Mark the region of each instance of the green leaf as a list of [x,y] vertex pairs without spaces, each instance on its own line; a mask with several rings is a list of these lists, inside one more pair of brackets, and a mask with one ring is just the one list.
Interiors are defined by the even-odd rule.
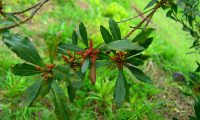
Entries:
[[150,58],[150,56],[145,54],[138,54],[140,55],[136,55],[135,57],[140,59],[144,61]]
[[27,37],[23,37],[17,34],[12,35],[12,34],[8,35],[3,36],[3,40],[6,45],[14,52],[18,55],[17,56],[29,62],[42,67],[46,67],[45,66],[38,53],[34,46],[31,42]]
[[50,40],[49,47],[49,55],[51,63],[54,63],[54,59],[55,59],[57,55],[58,47],[60,40],[60,34],[58,34],[51,42]]
[[195,117],[191,116],[189,116],[189,120],[197,120]]
[[6,18],[9,18],[16,22],[20,21],[20,20],[16,15],[9,13],[5,13]]
[[109,22],[109,27],[111,32],[114,39],[115,40],[121,40],[121,34],[120,29],[117,23],[115,23],[117,22],[112,19],[110,19]]
[[10,31],[7,29],[3,30],[1,30],[0,33],[1,36],[8,36],[9,38],[10,34]]
[[24,107],[28,107],[33,103],[37,96],[41,87],[42,81],[43,80],[39,80],[37,81],[32,85],[27,88],[24,94],[25,99],[22,103],[22,104]]
[[70,111],[67,105],[67,102],[65,94],[63,90],[62,89],[55,80],[51,83],[53,84],[51,85],[54,97],[55,107],[55,112],[57,116],[58,119],[61,120],[70,120]]
[[130,64],[135,66],[139,66],[144,64],[143,60],[140,59],[135,57],[132,57],[127,59],[126,58],[125,62],[130,63]]
[[84,62],[81,68],[81,72],[84,73],[86,72],[89,67],[90,63],[90,61],[88,57]]
[[78,41],[78,37],[76,31],[74,30],[72,34],[72,44],[77,45]]
[[140,45],[146,49],[150,46],[153,41],[153,38],[147,38],[145,42],[141,44]]
[[74,101],[76,89],[75,88],[71,82],[70,81],[67,87],[68,93],[68,95],[71,103],[72,102]]
[[147,9],[155,4],[158,0],[152,0],[147,4],[148,5],[144,8]]
[[20,22],[19,18],[14,15],[9,13],[5,13],[4,15],[5,15],[3,19],[0,19],[0,24],[1,22],[0,27],[13,25],[17,23],[19,20]]
[[98,54],[98,60],[102,60],[107,59],[107,60],[111,58],[110,57],[108,54],[101,52]]
[[42,81],[42,85],[39,91],[38,96],[40,96],[42,98],[47,94],[48,94],[51,88],[52,79],[47,79],[49,80],[44,80]]
[[195,72],[200,72],[200,63],[198,61],[197,63],[198,67]]
[[82,22],[79,24],[79,29],[80,35],[85,45],[88,47],[88,41],[87,32],[86,28]]
[[17,64],[13,67],[11,68],[12,72],[16,75],[23,76],[28,76],[42,73],[44,71],[40,71],[35,68],[37,67],[29,64],[23,63],[21,64]]
[[100,28],[101,34],[105,43],[107,44],[113,41],[113,39],[111,35],[107,29],[103,26],[101,24]]
[[141,44],[145,42],[149,36],[155,29],[151,28],[149,28],[144,30],[136,36],[132,41],[135,42],[137,42]]
[[75,45],[71,44],[60,43],[58,48],[58,52],[64,54],[68,53],[66,52],[70,50],[72,51],[79,52],[85,50]]
[[123,70],[119,70],[118,76],[116,82],[114,90],[114,98],[118,108],[119,107],[123,104],[123,103],[125,100],[127,96],[128,91],[127,90],[127,85],[125,77],[123,73]]
[[80,72],[83,71],[81,69],[79,70],[75,72],[74,71],[74,75],[76,75],[76,76],[79,80],[83,80],[85,77],[85,73]]
[[166,17],[167,17],[171,18],[173,11],[174,10],[169,10],[166,15]]
[[107,48],[111,50],[116,50],[120,51],[129,50],[143,50],[143,47],[139,46],[140,45],[135,44],[128,40],[116,40],[118,41],[114,41],[108,44],[107,43]]
[[173,9],[173,10],[177,15],[178,11],[178,5],[175,3],[171,2],[172,7],[170,8]]
[[175,117],[172,117],[172,120],[179,120]]
[[69,74],[70,70],[71,69],[67,66],[61,65],[56,66],[53,70],[52,69],[53,73],[54,79],[60,80],[60,81],[64,80],[65,81],[69,81],[72,76]]
[[195,103],[194,108],[197,120],[200,120],[200,98],[196,100]]
[[137,68],[131,65],[126,65],[126,66],[137,79],[143,82],[148,83],[152,83],[152,80],[145,74],[144,73],[144,72]]
[[195,82],[198,82],[200,77],[198,74],[190,72],[189,75],[190,79]]
[[146,39],[146,41],[144,43],[140,44],[138,44],[144,48],[143,50],[135,50],[129,51],[127,56],[132,56],[137,54],[148,48],[151,44],[153,40],[153,38],[150,38]]

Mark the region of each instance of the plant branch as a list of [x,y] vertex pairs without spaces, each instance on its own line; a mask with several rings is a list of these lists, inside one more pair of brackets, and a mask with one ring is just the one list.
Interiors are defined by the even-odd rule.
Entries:
[[15,24],[8,26],[7,26],[0,28],[0,31],[7,29],[11,29],[17,26],[21,26],[20,25],[25,23],[34,17],[34,16],[43,5],[49,1],[50,0],[45,0],[41,2],[37,4],[36,4],[29,8],[25,10],[18,12],[10,13],[13,14],[20,14],[28,11],[29,10],[34,9],[32,8],[37,8],[32,12],[31,16],[30,16],[27,18]]
[[155,8],[151,8],[153,9],[150,9],[142,13],[138,14],[138,15],[128,19],[117,22],[117,23],[121,23],[126,22],[141,16],[142,15],[143,15],[153,10]]
[[151,12],[151,13],[148,14],[138,25],[127,34],[124,38],[125,40],[127,38],[134,32],[139,28],[147,21],[147,22],[151,20],[148,19],[151,19],[156,11],[168,0],[161,0],[160,2],[156,4],[156,5]]
[[148,19],[144,28],[145,30],[147,28],[153,16],[153,13]]
[[49,0],[46,0],[42,1],[28,8],[21,11],[15,12],[11,12],[10,14],[16,15],[17,14],[21,14],[31,10],[32,9],[36,8],[37,7],[43,3],[44,1],[48,1]]

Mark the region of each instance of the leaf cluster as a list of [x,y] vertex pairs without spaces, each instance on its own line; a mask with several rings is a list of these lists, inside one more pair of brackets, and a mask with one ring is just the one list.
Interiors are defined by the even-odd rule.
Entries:
[[[109,21],[109,29],[101,25],[100,30],[104,42],[96,47],[94,47],[94,41],[90,40],[85,25],[81,22],[78,27],[77,30],[75,29],[72,34],[72,39],[71,43],[67,43],[61,42],[60,38],[53,39],[49,44],[49,63],[45,63],[38,52],[36,48],[29,38],[22,36],[18,34],[13,34],[7,30],[1,32],[3,41],[17,56],[25,61],[24,63],[19,63],[12,67],[12,71],[15,75],[22,76],[40,75],[41,79],[36,81],[34,84],[28,87],[24,94],[23,106],[27,107],[32,105],[38,98],[43,97],[50,92],[53,94],[53,98],[55,106],[55,112],[57,116],[60,120],[70,119],[71,114],[68,106],[66,96],[62,88],[60,83],[65,82],[67,86],[68,94],[70,102],[74,102],[76,91],[82,87],[83,81],[86,75],[87,71],[89,71],[89,77],[92,84],[95,84],[96,80],[96,69],[100,67],[102,62],[108,62],[115,66],[113,67],[118,70],[118,75],[116,81],[113,95],[116,103],[117,107],[121,106],[125,100],[129,101],[129,87],[126,78],[124,74],[124,68],[126,68],[139,80],[146,83],[152,83],[152,80],[141,70],[137,67],[144,64],[144,62],[150,57],[142,52],[149,47],[153,40],[153,38],[148,36],[155,30],[150,28],[143,30],[137,35],[132,39],[123,39],[122,37],[120,28],[115,20],[111,19]],[[56,61],[63,61],[64,64],[60,64]],[[79,44],[84,43],[84,45],[82,48]],[[114,69],[112,68],[108,66],[108,69]]]

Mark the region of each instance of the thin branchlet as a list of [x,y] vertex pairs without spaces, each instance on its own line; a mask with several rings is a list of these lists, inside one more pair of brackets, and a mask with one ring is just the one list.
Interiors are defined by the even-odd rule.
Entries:
[[[17,15],[18,14],[22,14],[27,12],[33,9],[34,9],[43,3],[45,1],[40,1],[42,2],[37,3],[34,5],[28,8],[21,11],[14,12],[10,12],[10,14]],[[47,1],[49,0],[44,0]]]
[[155,8],[151,8],[153,9],[150,9],[140,14],[138,14],[138,15],[128,19],[117,22],[118,23],[128,22],[129,21],[139,17],[153,10]]
[[146,22],[147,22],[146,26],[145,27],[149,26],[148,25],[149,20],[150,21],[154,14],[167,0],[160,0],[162,1],[158,2],[151,12],[136,26],[123,38],[126,39],[129,37],[138,29]]
[[33,5],[33,6],[22,11],[10,13],[13,14],[21,14],[33,9],[35,9],[28,18],[27,18],[12,25],[2,27],[1,29],[0,27],[0,31],[8,29],[11,29],[21,25],[22,24],[23,24],[32,19],[42,6],[50,0],[45,0],[41,2],[40,2],[37,4]]

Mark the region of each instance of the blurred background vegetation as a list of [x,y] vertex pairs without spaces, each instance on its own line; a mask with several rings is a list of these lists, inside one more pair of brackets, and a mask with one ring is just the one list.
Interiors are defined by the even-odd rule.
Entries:
[[[181,84],[186,81],[182,81],[178,82],[172,79],[172,74],[176,72],[183,74],[188,81],[188,73],[196,68],[196,62],[200,57],[196,54],[187,54],[192,51],[188,48],[193,44],[192,38],[190,35],[182,30],[182,26],[174,21],[166,17],[166,12],[160,9],[155,15],[150,23],[151,27],[156,28],[156,32],[153,34],[154,40],[151,46],[146,51],[151,57],[146,64],[142,67],[146,73],[150,76],[154,82],[153,85],[141,83],[135,80],[133,82],[133,77],[127,70],[126,74],[130,88],[130,102],[125,103],[119,110],[113,106],[113,88],[117,74],[116,70],[110,71],[103,67],[97,71],[97,82],[95,86],[92,86],[86,77],[84,87],[77,94],[75,102],[69,105],[75,117],[72,119],[88,120],[92,119],[135,120],[142,120],[146,119],[153,120],[159,120],[172,119],[172,117],[176,117],[182,120],[188,119],[188,116],[194,114],[192,100],[183,95],[184,91],[189,90]],[[67,42],[71,42],[71,34],[74,28],[82,21],[86,24],[90,38],[96,43],[100,43],[103,42],[99,30],[100,25],[108,26],[108,18],[111,17],[118,21],[126,19],[136,15],[143,11],[149,0],[66,0],[53,0],[44,6],[32,20],[25,24],[12,30],[12,31],[29,37],[37,47],[45,60],[48,53],[47,43],[58,36],[58,32],[61,34],[60,39]],[[38,77],[22,77],[14,76],[10,71],[10,66],[11,66],[20,61],[0,40],[0,119],[7,120],[13,119],[14,120],[52,120],[56,119],[51,102],[50,95],[48,95],[34,106],[30,108],[23,109],[14,107],[15,104],[20,104],[19,102],[20,96],[29,84],[34,83],[34,79],[41,79]],[[9,11],[17,11],[38,2],[38,0],[5,0],[6,10]],[[131,29],[130,26],[136,25],[144,16],[125,23],[121,23],[120,27],[124,36]],[[28,12],[26,15],[30,15]]]

